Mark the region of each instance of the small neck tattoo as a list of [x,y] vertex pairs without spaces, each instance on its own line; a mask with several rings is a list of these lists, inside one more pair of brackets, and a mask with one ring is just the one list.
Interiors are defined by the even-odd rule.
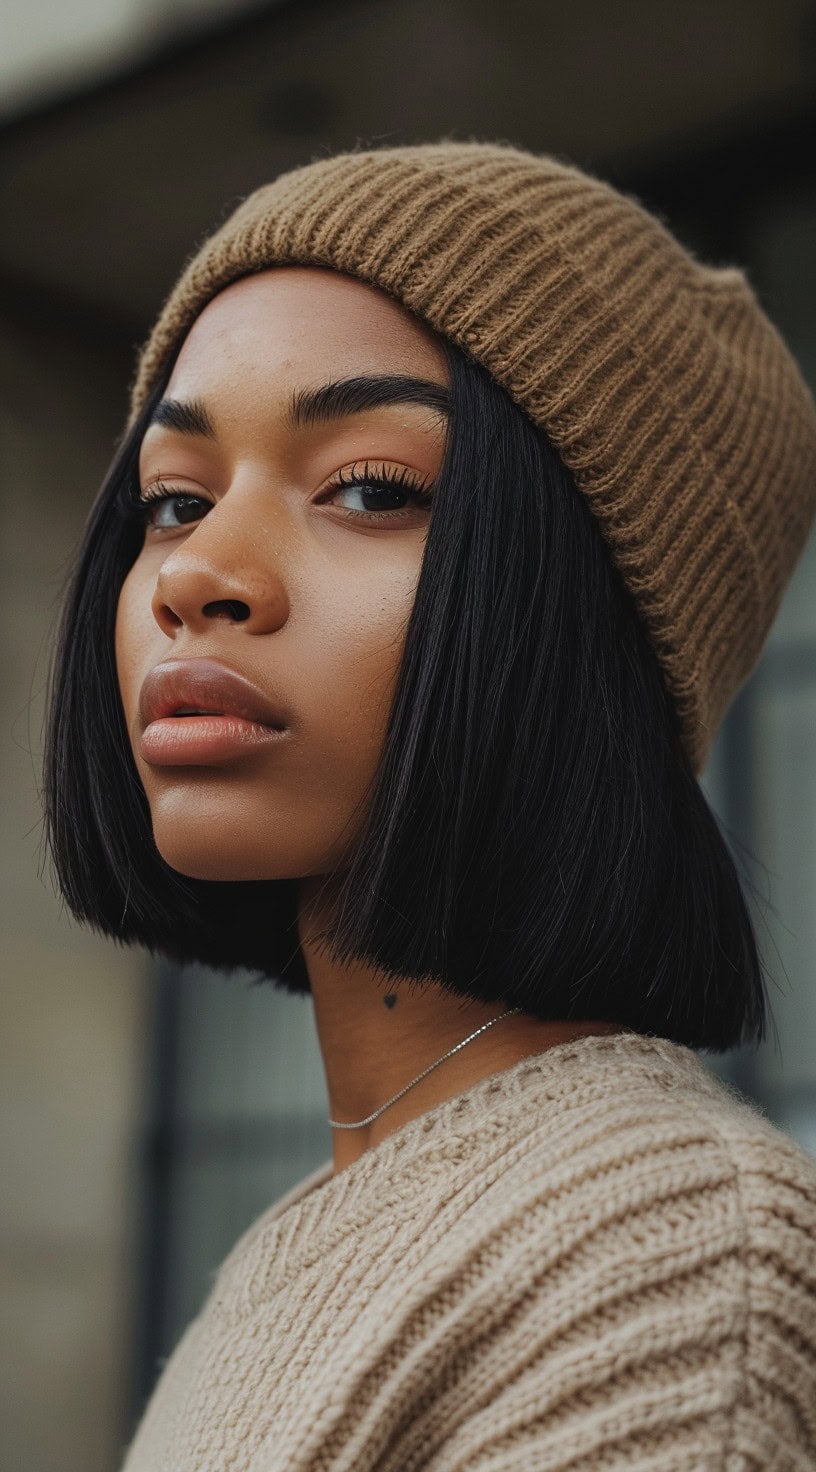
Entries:
[[390,1011],[394,1008],[397,1002],[397,996],[394,994],[386,994],[383,999],[386,1006]]

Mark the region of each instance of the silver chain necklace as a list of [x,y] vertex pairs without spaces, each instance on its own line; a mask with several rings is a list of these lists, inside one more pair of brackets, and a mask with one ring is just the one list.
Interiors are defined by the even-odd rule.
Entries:
[[327,1120],[332,1128],[341,1129],[353,1129],[369,1124],[425,1077],[432,1070],[461,1049],[480,1034],[503,1018],[522,1011],[522,1007],[515,1007],[485,1023],[430,1066],[373,1113],[362,1120],[352,1123],[342,1123],[331,1119]]

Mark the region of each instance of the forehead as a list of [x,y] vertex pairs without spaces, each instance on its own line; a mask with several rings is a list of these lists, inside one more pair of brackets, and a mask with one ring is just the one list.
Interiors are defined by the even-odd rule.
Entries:
[[327,269],[308,267],[275,267],[232,283],[207,303],[184,340],[165,393],[171,397],[206,396],[207,390],[239,382],[247,388],[253,381],[267,389],[277,380],[289,388],[294,382],[317,383],[352,374],[398,373],[427,378],[446,384],[449,376],[443,346],[433,331],[385,293],[358,280]]

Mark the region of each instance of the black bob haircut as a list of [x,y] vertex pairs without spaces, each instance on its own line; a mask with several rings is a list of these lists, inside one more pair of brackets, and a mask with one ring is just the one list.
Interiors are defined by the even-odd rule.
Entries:
[[[756,939],[734,860],[691,767],[657,657],[587,503],[554,447],[476,360],[446,343],[452,381],[448,437],[381,760],[370,788],[357,838],[337,874],[326,877],[335,903],[323,939],[339,963],[359,958],[388,974],[422,984],[433,978],[461,998],[520,1007],[544,1020],[603,1020],[715,1053],[765,1036],[768,1006]],[[46,835],[61,893],[73,915],[110,937],[183,962],[252,970],[291,993],[309,993],[309,979],[296,931],[298,880],[221,882],[190,879],[169,868],[155,847],[147,801],[132,757],[115,669],[114,628],[118,592],[141,547],[142,529],[123,508],[135,492],[140,441],[172,370],[170,362],[116,456],[88,518],[65,601],[50,681],[45,768]]]

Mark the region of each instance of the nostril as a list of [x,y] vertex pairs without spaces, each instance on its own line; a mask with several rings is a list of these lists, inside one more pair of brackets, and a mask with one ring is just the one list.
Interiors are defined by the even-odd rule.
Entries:
[[229,618],[239,622],[244,621],[250,617],[250,610],[247,604],[241,600],[225,600],[212,601],[203,606],[203,612],[207,617]]

